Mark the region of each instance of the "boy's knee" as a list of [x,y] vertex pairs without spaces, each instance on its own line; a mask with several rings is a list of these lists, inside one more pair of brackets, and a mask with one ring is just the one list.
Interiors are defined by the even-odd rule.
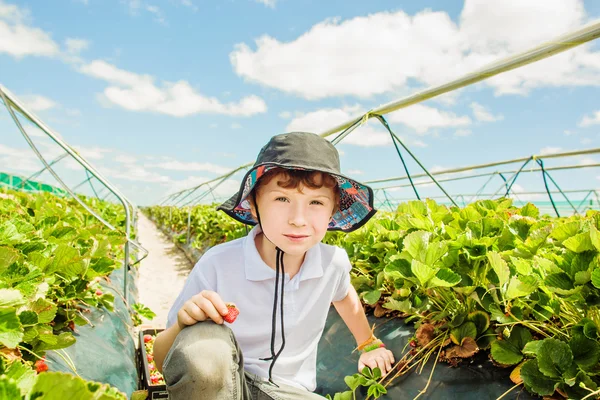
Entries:
[[170,358],[164,368],[164,374],[168,384],[174,385],[181,381],[185,381],[203,389],[212,388],[217,389],[226,385],[231,378],[231,374],[235,371],[234,365],[237,360],[236,348],[231,331],[227,327],[209,322],[203,322],[184,328],[178,336],[173,346]]

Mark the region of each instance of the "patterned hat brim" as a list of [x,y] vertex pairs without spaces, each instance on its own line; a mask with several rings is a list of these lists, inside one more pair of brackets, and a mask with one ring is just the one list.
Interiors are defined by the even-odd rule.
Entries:
[[261,176],[273,168],[281,168],[295,170],[306,170],[317,171],[329,174],[336,179],[340,192],[338,210],[332,217],[328,227],[328,231],[336,231],[351,232],[363,226],[377,211],[374,207],[374,196],[371,188],[343,175],[330,171],[270,163],[266,163],[256,166],[247,172],[242,181],[239,191],[227,201],[220,205],[217,209],[223,211],[239,222],[254,226],[256,222],[251,214],[250,205],[247,198]]

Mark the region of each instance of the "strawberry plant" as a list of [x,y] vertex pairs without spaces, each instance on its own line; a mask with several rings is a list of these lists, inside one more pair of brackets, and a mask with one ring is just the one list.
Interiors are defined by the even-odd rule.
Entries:
[[[398,377],[422,366],[430,359],[456,365],[484,351],[499,368],[512,368],[515,385],[522,385],[533,394],[580,398],[597,396],[600,366],[597,356],[600,321],[600,212],[594,211],[566,218],[556,218],[544,215],[531,203],[517,209],[510,199],[477,201],[462,208],[443,206],[431,200],[403,202],[394,213],[380,212],[363,227],[351,233],[329,232],[324,241],[345,248],[353,265],[351,280],[366,308],[377,316],[394,315],[415,323],[416,332],[409,349],[397,362],[393,373],[374,382],[388,388]],[[246,233],[236,221],[220,222],[226,215],[215,211],[214,206],[202,206],[202,215],[193,217],[202,222],[194,226],[192,241],[199,249],[241,236]],[[154,207],[150,212],[157,221],[171,221],[174,227],[184,232],[187,228],[187,211],[166,207]],[[554,360],[552,355],[560,355],[561,360]]]
[[[76,340],[73,335],[76,325],[86,325],[88,321],[85,315],[91,307],[102,307],[112,311],[114,298],[112,294],[104,292],[100,285],[113,270],[120,267],[125,239],[121,232],[112,232],[84,210],[72,199],[62,199],[49,194],[30,195],[11,191],[2,191],[0,206],[0,315],[3,322],[0,327],[0,387],[9,392],[17,388],[20,397],[68,398],[67,392],[80,391],[83,399],[103,394],[108,398],[126,398],[123,394],[108,386],[87,382],[78,377],[48,371],[44,356],[47,351],[62,349],[72,345]],[[104,205],[104,210],[114,210],[116,206]]]

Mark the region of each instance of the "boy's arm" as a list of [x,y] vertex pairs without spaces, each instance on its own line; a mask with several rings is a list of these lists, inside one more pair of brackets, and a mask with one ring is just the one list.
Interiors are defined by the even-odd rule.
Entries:
[[372,333],[362,305],[357,293],[354,287],[350,286],[347,296],[342,301],[333,302],[334,306],[344,322],[347,326],[357,342],[357,346],[369,339]]
[[156,337],[153,349],[154,359],[156,366],[157,370],[162,373],[163,363],[167,355],[177,336],[181,331],[182,329],[179,325],[179,323],[175,323],[170,327],[160,333]]
[[[357,347],[373,340],[371,330],[363,308],[357,293],[353,286],[350,286],[347,296],[342,301],[332,302],[335,308],[353,335],[357,343]],[[372,368],[379,367],[381,371],[384,375],[391,371],[395,362],[392,352],[382,347],[372,350],[364,350],[359,358],[358,367],[359,373],[366,366]]]

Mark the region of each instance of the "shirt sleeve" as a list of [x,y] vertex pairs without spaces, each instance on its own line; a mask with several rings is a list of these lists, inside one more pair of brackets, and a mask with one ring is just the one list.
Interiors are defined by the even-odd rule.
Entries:
[[337,265],[336,266],[339,272],[338,284],[336,289],[334,293],[333,300],[335,302],[343,300],[348,294],[351,285],[350,272],[352,268],[348,255],[344,249],[338,248],[336,252],[337,253],[335,259]]
[[187,300],[204,290],[210,290],[214,291],[216,286],[216,282],[209,282],[206,276],[214,274],[207,274],[208,270],[211,266],[206,253],[196,264],[190,273],[186,281],[182,290],[173,304],[168,314],[166,327],[168,328],[177,322],[177,314],[180,309]]

